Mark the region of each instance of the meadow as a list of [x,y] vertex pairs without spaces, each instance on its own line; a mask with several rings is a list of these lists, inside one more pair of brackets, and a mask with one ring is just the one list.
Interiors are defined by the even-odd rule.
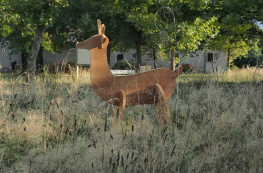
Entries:
[[156,120],[156,114],[153,105],[145,105],[126,108],[125,121],[121,122],[114,117],[114,108],[97,97],[90,86],[89,71],[82,70],[77,81],[74,69],[69,73],[58,72],[53,75],[46,70],[37,77],[35,83],[26,83],[23,75],[11,74],[0,74],[0,172],[148,172],[263,172],[263,69],[250,68],[252,69],[236,69],[223,74],[209,74],[191,73],[183,74],[178,80],[174,93],[168,101],[173,123],[172,127],[164,127],[159,125]]

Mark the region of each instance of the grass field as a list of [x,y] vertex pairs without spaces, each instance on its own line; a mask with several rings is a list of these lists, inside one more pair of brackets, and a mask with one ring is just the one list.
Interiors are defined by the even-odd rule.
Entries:
[[0,172],[263,172],[263,69],[244,69],[230,71],[225,74],[185,74],[180,77],[172,97],[168,100],[173,122],[173,127],[163,127],[156,123],[156,114],[153,105],[134,106],[126,108],[125,122],[120,122],[113,117],[114,111],[113,107],[98,98],[93,91],[90,85],[89,72],[82,71],[77,82],[75,72],[71,74],[56,73],[52,75],[47,72],[40,74],[34,84],[25,83],[23,76],[8,74],[0,74]]

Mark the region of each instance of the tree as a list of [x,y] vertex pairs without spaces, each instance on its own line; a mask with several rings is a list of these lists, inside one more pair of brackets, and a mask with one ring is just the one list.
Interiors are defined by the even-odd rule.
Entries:
[[220,33],[211,43],[209,47],[210,48],[214,50],[221,50],[227,53],[227,68],[229,69],[231,61],[240,56],[245,56],[250,49],[249,43],[250,45],[251,41],[252,40],[249,40],[246,34],[246,33],[251,26],[252,25],[243,25],[229,16],[229,18],[225,18],[222,22],[217,24],[220,26]]
[[[173,54],[175,56],[176,50],[185,51],[191,51],[196,50],[202,41],[217,33],[217,28],[212,24],[216,21],[216,17],[203,17],[202,12],[207,10],[206,2],[202,1],[184,1],[180,0],[172,1],[167,0],[159,1],[155,0],[151,1],[145,0],[141,1],[118,1],[112,0],[108,2],[107,6],[125,14],[127,18],[127,21],[134,24],[135,28],[142,37],[138,37],[145,42],[135,42],[134,45],[136,45],[137,51],[137,61],[141,64],[140,55],[141,50],[148,50],[144,47],[149,47],[154,52],[162,50],[164,51],[169,50],[173,50]],[[166,47],[161,42],[160,37],[155,35],[159,35],[154,23],[154,17],[156,12],[159,8],[165,6],[167,6],[171,8],[175,15],[176,22],[175,27],[171,33],[169,33],[169,40],[166,41]],[[174,58],[172,55],[172,70],[174,67]],[[173,26],[170,22],[168,25]],[[178,44],[176,44],[180,42],[180,48]],[[136,39],[136,33],[135,36]]]
[[28,54],[30,51],[30,47],[32,40],[33,36],[32,38],[34,32],[30,29],[29,25],[25,24],[25,22],[28,22],[21,19],[19,19],[18,14],[14,14],[10,12],[11,8],[8,8],[8,4],[7,1],[2,1],[2,8],[3,6],[2,14],[0,17],[0,19],[1,30],[0,34],[4,43],[5,41],[9,43],[9,49],[12,49],[11,54],[15,54],[20,51],[22,52],[22,69],[26,71],[26,61]]
[[241,56],[237,58],[233,61],[234,65],[241,68],[246,66],[250,67],[255,66],[259,67],[263,63],[263,59],[262,48],[259,47],[261,46],[259,41],[259,39],[257,42],[252,45],[251,44],[251,49],[248,53],[247,56]]
[[[64,7],[68,5],[66,0],[22,0],[18,1],[14,0],[6,1],[7,0],[2,0],[4,3],[6,8],[4,10],[5,17],[4,18],[5,21],[4,28],[1,33],[8,33],[4,35],[6,38],[9,36],[15,39],[15,38],[11,36],[15,29],[14,27],[18,25],[21,27],[21,30],[15,30],[17,31],[21,31],[21,35],[26,34],[26,36],[33,38],[32,42],[29,45],[30,49],[29,54],[27,58],[27,66],[28,76],[27,78],[30,82],[35,80],[36,58],[38,54],[39,49],[43,39],[47,39],[49,41],[48,37],[48,33],[45,32],[46,27],[52,24],[52,22],[57,16],[58,11]],[[46,43],[46,49],[50,48]]]
[[[5,0],[0,0],[0,7],[1,13],[0,18],[1,32],[1,36],[9,40],[13,40],[10,45],[16,51],[22,51],[22,54],[27,55],[29,76],[32,81],[34,77],[36,55],[41,44],[46,50],[55,51],[62,46],[68,46],[73,47],[76,41],[82,41],[97,33],[96,19],[100,18],[106,26],[106,35],[110,38],[110,43],[108,47],[108,60],[109,60],[111,50],[119,50],[124,51],[131,48],[137,49],[137,61],[142,65],[141,55],[146,52],[150,52],[154,59],[156,59],[156,52],[164,52],[166,55],[171,54],[172,68],[174,67],[176,52],[187,53],[202,47],[204,45],[211,49],[227,51],[229,62],[236,57],[244,55],[249,51],[251,42],[255,42],[255,38],[259,39],[263,36],[262,32],[255,25],[256,22],[262,22],[263,17],[259,8],[263,0],[255,1],[241,0],[238,2],[231,0],[224,1],[214,0],[201,1],[195,0],[177,0],[173,1],[167,0],[134,0],[130,1],[104,0],[98,1],[76,0],[22,0],[18,1],[14,0],[9,1]],[[175,15],[175,25],[169,22],[169,26],[176,26],[168,33],[169,39],[163,44],[154,22],[155,14],[159,7],[169,6]]]
[[[108,48],[108,57],[110,57],[110,50],[126,50],[130,48],[135,48],[137,52],[137,60],[141,65],[141,53],[150,51],[153,57],[156,57],[156,52],[160,51],[167,52],[172,50],[171,54],[175,55],[177,50],[186,54],[199,48],[202,48],[202,44],[207,45],[205,48],[220,50],[228,52],[229,61],[234,58],[246,53],[249,48],[249,37],[256,33],[250,29],[254,26],[241,17],[247,15],[242,13],[242,15],[228,8],[232,6],[232,1],[197,1],[193,0],[187,1],[148,1],[117,1],[113,0],[104,2],[104,7],[96,1],[92,3],[81,0],[70,3],[69,7],[63,10],[64,17],[69,11],[71,17],[58,21],[64,23],[64,28],[72,30],[67,32],[72,36],[75,35],[78,40],[87,38],[97,32],[96,27],[96,19],[99,18],[105,23],[107,28],[106,33],[111,41]],[[164,46],[161,42],[160,36],[154,24],[154,16],[158,8],[168,5],[175,14],[176,24],[173,32],[169,33],[169,38]],[[58,31],[62,34],[60,27],[52,28],[53,31]],[[68,23],[67,21],[74,21],[73,18],[77,19],[77,21]],[[242,8],[247,6],[242,3]],[[252,32],[253,34],[248,34],[248,31]],[[174,61],[174,56],[170,57]],[[237,2],[233,5],[239,5]],[[78,11],[77,15],[74,11]],[[250,23],[253,20],[249,19]],[[235,13],[228,13],[230,11]],[[220,29],[220,36],[218,34]],[[67,36],[66,32],[64,35]]]
[[256,1],[242,0],[238,1],[230,0],[225,1],[212,1],[208,4],[211,10],[213,15],[218,17],[218,21],[216,24],[220,29],[220,33],[211,42],[208,48],[215,50],[221,50],[227,53],[227,58],[228,70],[231,62],[237,58],[242,56],[245,57],[251,48],[251,44],[257,42],[258,37],[262,32],[259,31],[259,27],[256,26],[256,22],[262,22],[263,16],[258,8],[263,5],[263,0]]
[[68,6],[60,10],[59,15],[64,16],[61,19],[53,21],[52,25],[47,28],[48,32],[52,41],[53,49],[57,51],[59,47],[75,47],[75,43],[78,41],[82,41],[87,39],[98,32],[97,27],[97,19],[101,19],[102,23],[106,25],[106,34],[109,38],[110,42],[108,46],[107,52],[108,62],[110,65],[110,56],[112,50],[127,50],[126,48],[130,41],[129,34],[131,31],[128,22],[125,21],[125,16],[121,13],[116,13],[112,10],[102,6],[100,2],[91,2],[84,0],[68,0],[69,5]]
[[[103,1],[104,5],[105,8],[112,11],[116,14],[122,14],[122,24],[125,24],[123,25],[118,25],[121,26],[126,26],[119,29],[121,29],[119,33],[120,33],[124,32],[125,34],[120,37],[116,36],[119,38],[119,43],[114,47],[117,49],[126,50],[132,48],[136,49],[137,60],[140,65],[142,65],[142,58],[141,60],[142,52],[142,47],[145,45],[147,36],[146,35],[144,28],[140,26],[139,22],[132,22],[132,19],[134,15],[146,15],[147,17],[147,10],[140,10],[140,7],[147,8],[148,3],[147,3],[143,5],[143,4],[138,1],[134,2],[129,1],[123,2],[125,1]],[[130,12],[130,15],[127,14]]]

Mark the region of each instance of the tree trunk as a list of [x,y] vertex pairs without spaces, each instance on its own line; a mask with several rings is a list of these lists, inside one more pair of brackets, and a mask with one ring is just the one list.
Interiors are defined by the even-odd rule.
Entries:
[[30,52],[28,59],[27,69],[28,73],[27,79],[29,83],[30,82],[34,81],[35,77],[36,64],[36,60],[40,47],[45,27],[43,26],[38,26],[35,32],[36,32],[35,37],[34,35],[34,40],[33,40]]
[[175,48],[174,46],[171,52],[171,71],[175,71]]
[[36,67],[38,72],[43,72],[44,60],[43,62],[44,54],[43,56],[44,51],[44,47],[42,46],[40,46],[40,47],[37,60],[37,67]]
[[154,69],[158,68],[157,67],[156,60],[156,51],[154,47],[153,50],[153,55],[154,65]]
[[111,51],[111,47],[112,47],[110,42],[107,48],[107,59],[109,67],[110,67],[110,63]]
[[230,57],[231,49],[229,47],[227,57],[227,72],[229,70],[230,66]]
[[140,66],[142,65],[141,51],[142,37],[142,31],[140,31],[142,30],[138,31],[136,43],[137,58],[137,61]]
[[21,54],[22,62],[22,72],[25,72],[27,68],[27,61],[28,53],[24,50],[22,50],[22,56]]
[[136,45],[137,57],[137,61],[140,66],[142,66],[142,62],[141,53],[141,45],[139,44]]

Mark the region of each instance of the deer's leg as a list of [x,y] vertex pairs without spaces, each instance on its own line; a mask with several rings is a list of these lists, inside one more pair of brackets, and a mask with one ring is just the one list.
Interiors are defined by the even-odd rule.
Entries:
[[114,106],[114,116],[116,119],[117,120],[118,119],[119,111],[119,107],[118,106]]
[[126,96],[125,92],[121,90],[120,93],[120,98],[119,113],[119,117],[123,122],[124,118],[125,111],[126,101]]
[[156,84],[154,85],[155,89],[155,101],[154,105],[156,110],[156,115],[157,113],[158,120],[161,125],[164,125],[163,119],[163,115],[165,119],[167,125],[169,125],[171,124],[171,120],[169,108],[165,94],[163,90],[159,84]]
[[114,110],[115,114],[115,118],[116,116],[116,119],[119,114],[119,119],[123,121],[124,119],[125,110],[126,100],[126,96],[125,92],[121,90],[120,93],[120,99],[119,97],[120,102],[119,106],[115,106],[115,112]]

